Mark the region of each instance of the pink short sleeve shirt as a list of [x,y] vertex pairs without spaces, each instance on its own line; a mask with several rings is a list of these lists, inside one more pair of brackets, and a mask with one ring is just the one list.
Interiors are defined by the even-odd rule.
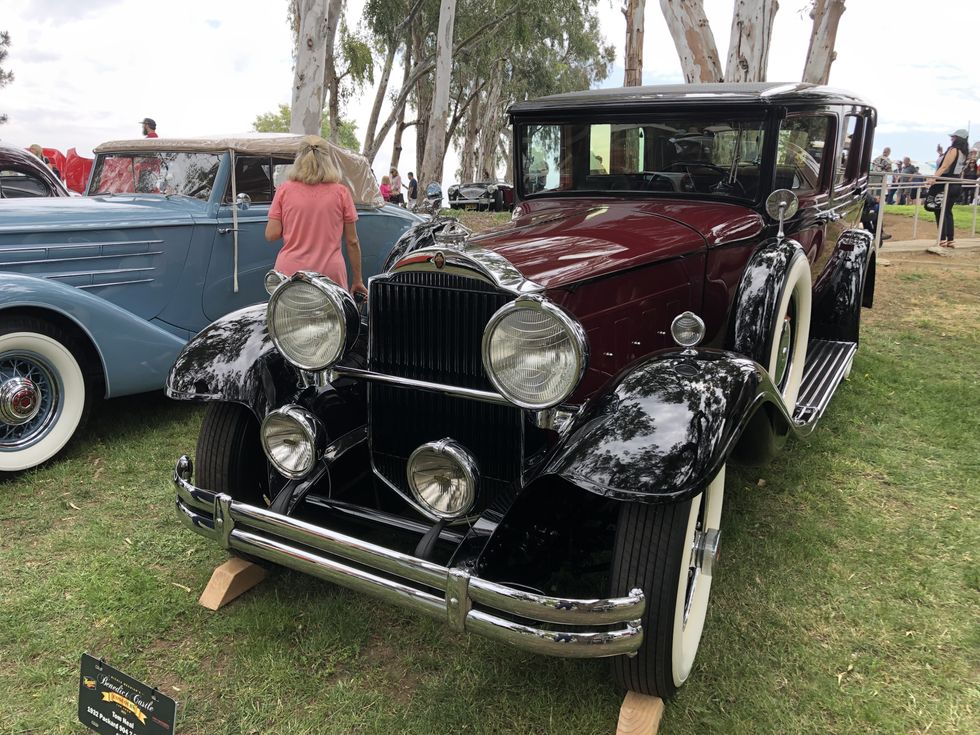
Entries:
[[284,244],[276,259],[275,268],[289,277],[299,270],[314,271],[326,276],[343,287],[348,288],[346,265],[341,250],[341,240],[345,223],[355,222],[358,218],[351,194],[346,186],[338,183],[306,184],[295,181],[285,181],[277,188],[268,217],[282,221]]

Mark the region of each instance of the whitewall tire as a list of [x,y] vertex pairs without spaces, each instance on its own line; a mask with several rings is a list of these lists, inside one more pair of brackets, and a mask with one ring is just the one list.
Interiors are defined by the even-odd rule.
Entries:
[[689,678],[701,640],[719,550],[725,475],[724,465],[702,494],[684,503],[653,505],[623,503],[618,519],[611,574],[611,593],[618,597],[637,587],[643,590],[648,605],[641,620],[645,639],[635,657],[618,656],[611,660],[613,676],[619,686],[644,694],[663,697],[671,696]]
[[79,352],[68,335],[55,326],[39,320],[17,317],[0,320],[0,472],[12,472],[35,467],[52,458],[68,444],[86,417],[91,398]]
[[772,343],[766,367],[773,382],[777,387],[791,415],[796,405],[804,371],[812,310],[812,295],[809,263],[805,257],[799,256],[792,261],[777,309],[772,329]]

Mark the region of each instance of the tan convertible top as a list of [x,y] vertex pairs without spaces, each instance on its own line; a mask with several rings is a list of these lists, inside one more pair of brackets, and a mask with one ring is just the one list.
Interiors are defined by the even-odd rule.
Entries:
[[[295,156],[303,139],[301,135],[278,133],[251,133],[239,136],[216,136],[196,138],[153,138],[111,141],[101,144],[94,149],[95,154],[153,151],[205,152],[215,153],[231,150],[238,154],[253,155],[276,155]],[[342,180],[351,190],[355,204],[377,207],[385,205],[367,158],[336,145],[329,144],[328,150],[334,163],[341,172]]]

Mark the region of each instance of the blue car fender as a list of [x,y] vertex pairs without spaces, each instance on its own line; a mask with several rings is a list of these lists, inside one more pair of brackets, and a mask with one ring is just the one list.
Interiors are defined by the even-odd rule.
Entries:
[[540,474],[557,475],[580,488],[616,500],[653,503],[682,501],[701,493],[724,464],[759,410],[772,414],[765,419],[778,423],[784,439],[790,429],[789,418],[766,371],[755,361],[723,350],[703,350],[661,352],[628,369],[609,391],[586,404],[566,432],[566,437]]
[[105,397],[123,396],[162,388],[168,369],[184,344],[184,340],[145,320],[105,300],[78,288],[53,281],[20,274],[4,273],[0,275],[0,311],[28,310],[42,318],[44,312],[53,313],[70,321],[85,335],[98,355],[105,380]]

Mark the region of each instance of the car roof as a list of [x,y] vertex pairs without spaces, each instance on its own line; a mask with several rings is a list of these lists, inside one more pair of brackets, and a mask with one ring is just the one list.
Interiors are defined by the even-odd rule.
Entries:
[[[305,136],[285,133],[250,133],[239,135],[220,135],[191,138],[149,138],[109,141],[101,144],[94,149],[95,154],[155,152],[222,153],[229,150],[244,155],[280,155],[292,158],[297,154]],[[351,187],[355,203],[381,207],[383,203],[371,166],[364,156],[337,145],[327,142],[330,159],[340,169],[342,181]]]
[[60,196],[70,196],[67,188],[54,174],[43,161],[39,159],[31,152],[9,144],[0,142],[0,164],[10,165],[15,164],[25,166],[32,169],[39,175],[44,177],[47,182],[57,188]]
[[799,103],[824,104],[856,104],[871,107],[871,102],[850,92],[826,86],[801,83],[773,83],[712,83],[605,88],[553,95],[514,104],[508,109],[511,115],[524,115],[539,112],[551,112],[563,110],[599,109],[620,110],[627,108],[653,108],[684,103],[720,105],[734,104],[753,105],[777,105]]

